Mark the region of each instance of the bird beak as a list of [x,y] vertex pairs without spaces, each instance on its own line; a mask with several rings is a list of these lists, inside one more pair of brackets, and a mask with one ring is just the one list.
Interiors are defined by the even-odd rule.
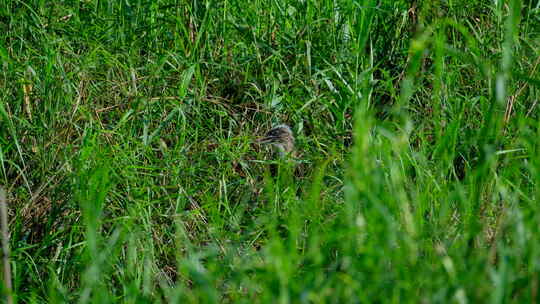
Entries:
[[256,142],[259,144],[268,144],[274,141],[275,141],[276,137],[270,136],[264,136],[266,137],[262,137],[258,138]]

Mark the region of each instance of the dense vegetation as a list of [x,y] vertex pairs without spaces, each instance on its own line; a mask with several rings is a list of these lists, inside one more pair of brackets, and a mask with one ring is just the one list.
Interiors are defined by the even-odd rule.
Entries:
[[[82,1],[0,0],[0,183],[7,190],[14,299],[19,303],[200,302],[289,303],[406,302],[421,303],[538,302],[540,283],[540,2],[533,0],[402,0],[180,1],[168,0]],[[254,142],[277,123],[288,123],[297,135],[297,168],[270,173],[270,151]]]

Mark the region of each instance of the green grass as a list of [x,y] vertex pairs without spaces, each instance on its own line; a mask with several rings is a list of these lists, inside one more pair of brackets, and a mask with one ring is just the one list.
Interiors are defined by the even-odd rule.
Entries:
[[[540,301],[540,262],[540,2],[533,0],[465,0],[205,1],[78,1],[6,0],[0,2],[0,180],[8,194],[13,296],[16,303],[179,303],[377,303],[381,302],[408,303],[527,303]],[[276,123],[287,123],[295,130],[301,163],[296,175],[285,169],[272,178],[268,151],[253,142]]]

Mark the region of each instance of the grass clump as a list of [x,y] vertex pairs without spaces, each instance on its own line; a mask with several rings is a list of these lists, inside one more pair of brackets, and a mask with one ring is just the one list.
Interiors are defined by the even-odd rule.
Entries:
[[[540,95],[540,4],[536,1],[239,1],[59,1],[5,1],[0,4],[0,58],[0,183],[7,189],[14,301],[22,303],[61,302],[101,303],[212,302],[356,302],[529,302],[538,301],[540,168],[538,100]],[[257,137],[277,123],[288,123],[297,135],[297,167],[271,176],[269,152],[255,144]]]

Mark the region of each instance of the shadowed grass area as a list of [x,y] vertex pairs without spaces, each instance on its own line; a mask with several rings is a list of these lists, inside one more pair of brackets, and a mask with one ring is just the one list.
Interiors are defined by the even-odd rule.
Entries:
[[[0,3],[0,181],[8,195],[13,296],[17,303],[114,303],[238,302],[243,303],[499,302],[538,302],[540,243],[538,202],[540,198],[540,126],[538,112],[540,92],[540,4],[537,0],[479,1],[396,1],[392,0],[254,1],[30,1],[6,0]],[[287,123],[297,136],[295,169],[279,161],[278,175],[271,175],[271,153],[255,141],[274,125]]]

